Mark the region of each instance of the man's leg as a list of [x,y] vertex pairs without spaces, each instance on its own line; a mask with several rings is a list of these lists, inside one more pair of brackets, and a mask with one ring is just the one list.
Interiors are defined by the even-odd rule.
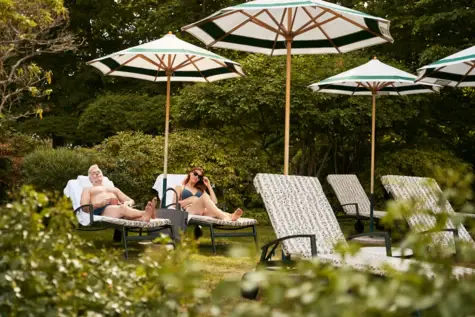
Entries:
[[148,222],[152,216],[153,210],[150,202],[148,202],[147,206],[144,211],[138,210],[130,207],[126,205],[110,205],[106,207],[102,215],[104,216],[116,218],[127,218],[125,219],[144,221]]

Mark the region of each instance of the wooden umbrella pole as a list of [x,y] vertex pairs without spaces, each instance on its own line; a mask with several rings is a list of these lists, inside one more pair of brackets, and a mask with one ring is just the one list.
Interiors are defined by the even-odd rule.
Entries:
[[163,183],[163,197],[161,198],[161,202],[162,208],[165,208],[166,200],[167,179],[168,147],[169,125],[170,102],[171,86],[171,75],[167,73],[167,80],[166,103],[166,107],[165,130],[164,153],[164,167],[163,172],[164,176]]
[[[289,35],[286,39],[287,54],[286,73],[286,94],[285,117],[285,123],[284,146],[284,175],[288,175],[289,167],[289,149],[290,127],[290,102],[291,80],[291,57],[292,41],[292,37]],[[292,10],[290,7],[287,12],[288,22],[288,32],[290,32],[292,25]]]
[[285,118],[285,133],[284,166],[284,175],[288,175],[289,169],[289,149],[290,127],[290,98],[291,88],[290,90],[291,82],[291,49],[292,41],[288,39],[287,44],[287,62],[286,69],[287,67],[286,82],[286,95]]
[[373,232],[374,228],[374,180],[375,158],[375,133],[376,125],[375,127],[376,117],[376,90],[373,90],[372,95],[372,127],[371,150],[371,169],[370,192],[370,200],[371,204],[370,209],[370,232]]

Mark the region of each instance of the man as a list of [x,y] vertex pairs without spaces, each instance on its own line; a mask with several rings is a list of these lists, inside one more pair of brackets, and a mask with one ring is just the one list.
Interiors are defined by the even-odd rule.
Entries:
[[81,205],[93,204],[93,214],[116,218],[124,218],[132,220],[148,222],[155,217],[156,198],[148,202],[144,211],[132,208],[134,201],[117,188],[107,188],[102,185],[103,175],[97,164],[90,166],[88,172],[88,176],[93,186],[84,188],[81,197]]

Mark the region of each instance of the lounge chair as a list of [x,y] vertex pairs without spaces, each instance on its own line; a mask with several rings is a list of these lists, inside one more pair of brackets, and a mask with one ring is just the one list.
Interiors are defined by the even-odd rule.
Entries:
[[[89,204],[81,206],[80,201],[82,192],[84,187],[93,186],[87,176],[78,176],[78,179],[69,180],[64,190],[64,195],[71,199],[74,210],[79,223],[78,230],[91,231],[95,231],[110,228],[119,229],[122,233],[122,239],[125,251],[125,258],[128,258],[128,241],[154,240],[157,236],[143,235],[146,229],[148,233],[152,232],[165,231],[169,232],[172,239],[174,238],[171,222],[167,219],[153,219],[149,222],[135,221],[124,219],[93,215],[93,206]],[[104,176],[103,184],[107,187],[114,187],[113,183]],[[136,232],[140,235],[129,236],[129,232]]]
[[[218,219],[211,217],[188,214],[188,225],[195,225],[198,229],[199,226],[209,228],[210,232],[213,253],[216,254],[216,247],[215,240],[216,238],[233,237],[253,237],[257,249],[258,247],[257,232],[256,228],[257,220],[249,218],[242,217],[236,221],[227,221]],[[167,174],[167,195],[166,204],[167,208],[180,208],[180,206],[175,204],[174,203],[176,193],[174,190],[177,185],[181,185],[183,180],[187,177],[183,174]],[[157,178],[153,187],[152,188],[157,191],[158,198],[162,201],[163,195],[163,176],[161,173]],[[249,228],[253,231],[237,232],[228,232],[231,231],[238,231],[239,230]],[[226,232],[217,232],[216,229],[222,230]]]
[[[306,259],[315,258],[322,262],[341,267],[342,266],[349,267],[356,270],[364,270],[376,275],[385,276],[389,266],[398,271],[407,271],[412,263],[420,263],[411,259],[398,258],[393,256],[403,256],[402,252],[388,245],[384,248],[378,247],[369,247],[361,248],[361,252],[356,255],[343,257],[335,252],[335,245],[339,243],[343,244],[347,243],[329,203],[317,178],[313,177],[277,175],[271,174],[257,174],[253,182],[263,200],[276,235],[277,239],[263,246],[260,261],[258,267],[274,267],[282,265],[288,267],[295,263],[294,257]],[[475,274],[472,269],[461,267],[453,267],[453,274],[458,277],[468,274]],[[244,297],[251,299],[257,297],[257,289],[241,290]],[[276,249],[280,244],[282,248],[282,260],[274,261],[273,256]],[[433,274],[429,266],[427,266],[426,274],[432,276]],[[366,233],[355,235],[360,236],[378,233]],[[385,233],[380,233],[388,239]],[[242,279],[247,278],[247,272]]]
[[[414,200],[420,210],[431,210],[436,213],[445,212],[451,215],[456,215],[450,203],[446,201],[442,209],[439,199],[443,193],[435,180],[431,178],[405,176],[387,175],[380,178],[387,192],[396,200]],[[431,239],[434,244],[451,248],[455,248],[455,236],[458,236],[459,239],[475,246],[475,242],[466,229],[462,224],[456,228],[450,218],[442,232],[431,232]],[[407,220],[410,227],[417,232],[425,232],[434,228],[436,221],[435,217],[427,213],[413,213]],[[459,215],[463,215],[474,218],[475,214],[468,214],[456,213]]]
[[[364,229],[364,225],[361,220],[370,219],[370,201],[356,175],[352,174],[333,174],[327,176],[327,181],[332,188],[340,204],[342,210],[346,215],[346,217],[354,218],[358,221],[355,224],[355,228],[358,232],[362,232]],[[374,210],[373,214],[374,218],[382,218],[386,215],[386,211],[380,211]]]

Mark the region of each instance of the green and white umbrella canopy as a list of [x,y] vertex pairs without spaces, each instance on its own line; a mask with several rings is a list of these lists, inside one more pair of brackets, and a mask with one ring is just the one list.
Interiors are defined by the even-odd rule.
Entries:
[[367,63],[309,86],[313,90],[318,92],[353,95],[403,95],[434,92],[438,90],[438,86],[422,83],[414,83],[417,77],[413,75],[383,63],[377,59],[373,59]]
[[287,55],[287,41],[292,40],[292,54],[314,54],[343,53],[369,46],[393,41],[389,31],[390,21],[376,17],[332,3],[319,0],[256,0],[223,9],[202,20],[182,28],[199,39],[209,47],[218,47],[272,55]]
[[475,87],[475,45],[469,48],[449,56],[431,64],[418,69],[418,77],[417,81],[424,82],[446,86],[459,87]]
[[367,63],[319,82],[308,86],[313,90],[317,92],[351,95],[371,95],[373,103],[372,108],[371,167],[371,174],[370,197],[371,204],[370,213],[370,231],[373,231],[374,225],[373,210],[374,212],[374,170],[375,160],[376,98],[377,95],[407,95],[412,94],[437,92],[440,88],[431,84],[419,83],[415,83],[416,76],[383,63],[375,58]]
[[[120,51],[88,62],[88,64],[95,67],[105,75],[127,77],[157,82],[167,82],[166,116],[165,129],[164,160],[164,172],[163,192],[166,196],[167,178],[168,145],[170,100],[170,82],[211,82],[223,79],[245,76],[241,66],[237,63],[179,39],[174,34],[169,34],[157,40]],[[162,197],[162,208],[167,198]]]
[[287,55],[287,61],[285,121],[284,174],[288,174],[289,150],[290,109],[291,54],[314,54],[343,53],[370,46],[393,41],[389,31],[390,21],[376,17],[332,3],[319,0],[256,0],[223,9],[202,20],[182,28],[202,41],[209,47],[217,47],[273,55]]
[[206,50],[179,39],[174,34],[168,34],[157,40],[123,50],[88,62],[88,64],[97,68],[105,75],[127,77],[158,82],[166,82],[169,76],[172,82],[211,82],[222,79],[244,76],[241,66],[237,63]]

